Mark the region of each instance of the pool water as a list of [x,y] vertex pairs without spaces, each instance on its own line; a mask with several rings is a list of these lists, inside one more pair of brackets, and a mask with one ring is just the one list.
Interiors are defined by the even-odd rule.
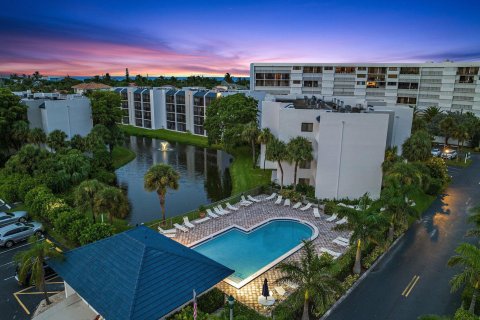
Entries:
[[254,229],[246,232],[237,228],[233,228],[210,239],[194,247],[194,250],[234,270],[234,274],[228,278],[232,282],[239,283],[258,272],[262,269],[302,243],[302,240],[306,240],[312,238],[313,230],[309,225],[293,220],[273,220]]

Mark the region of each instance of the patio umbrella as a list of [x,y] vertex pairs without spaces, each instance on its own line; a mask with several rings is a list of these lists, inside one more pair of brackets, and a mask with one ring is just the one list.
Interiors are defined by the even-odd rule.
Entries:
[[265,277],[264,283],[262,287],[262,297],[263,295],[266,299],[270,294],[269,293],[268,282],[266,278]]

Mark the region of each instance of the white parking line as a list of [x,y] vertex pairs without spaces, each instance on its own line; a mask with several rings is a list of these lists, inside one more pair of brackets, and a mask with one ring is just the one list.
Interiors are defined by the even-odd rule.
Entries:
[[5,278],[4,281],[14,278],[16,276],[10,276],[12,277]]
[[[14,250],[30,245],[30,243],[25,243],[25,244],[18,246],[16,246],[7,250],[2,250],[2,252],[0,252],[0,255],[3,254],[7,253],[13,250]],[[36,242],[41,241],[42,241],[42,239],[41,239]]]
[[0,268],[14,263],[14,261],[11,261],[11,262],[3,264],[4,265],[0,265]]

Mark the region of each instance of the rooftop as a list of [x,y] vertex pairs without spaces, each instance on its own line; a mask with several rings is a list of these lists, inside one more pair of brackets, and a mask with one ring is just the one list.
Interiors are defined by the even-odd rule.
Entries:
[[110,89],[112,87],[101,83],[89,82],[91,83],[83,83],[72,86],[73,89],[90,90],[106,89]]

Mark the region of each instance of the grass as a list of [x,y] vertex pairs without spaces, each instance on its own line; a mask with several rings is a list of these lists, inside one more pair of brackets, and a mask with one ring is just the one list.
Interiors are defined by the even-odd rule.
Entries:
[[436,196],[429,195],[422,192],[418,192],[413,194],[410,197],[408,197],[416,203],[415,210],[421,215],[428,209],[436,198]]
[[447,166],[451,166],[464,168],[469,167],[472,163],[473,162],[472,159],[468,159],[466,163],[464,162],[466,161],[459,159],[461,160],[454,159],[456,160],[444,160]]
[[134,159],[135,159],[136,155],[134,152],[127,148],[120,146],[115,146],[113,149],[112,153],[112,157],[114,168],[117,169],[125,165]]

